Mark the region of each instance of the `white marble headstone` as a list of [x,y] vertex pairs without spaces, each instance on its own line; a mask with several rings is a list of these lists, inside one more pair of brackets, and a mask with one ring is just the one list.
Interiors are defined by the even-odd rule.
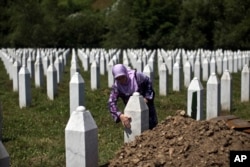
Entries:
[[131,128],[124,128],[124,142],[130,142],[134,140],[136,136],[140,135],[142,132],[149,129],[149,111],[147,105],[144,100],[142,96],[137,92],[135,92],[130,98],[124,110],[124,114],[132,118],[131,119],[130,125],[131,123]]

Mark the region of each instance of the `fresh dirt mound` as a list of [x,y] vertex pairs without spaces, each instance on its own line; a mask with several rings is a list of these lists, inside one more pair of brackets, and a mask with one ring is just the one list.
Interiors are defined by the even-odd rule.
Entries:
[[138,166],[147,167],[162,166],[181,167],[179,166],[188,167],[192,167],[196,166],[201,167],[207,167],[216,166],[225,167],[229,166],[230,161],[229,158],[230,150],[250,150],[250,136],[249,134],[231,129],[227,126],[224,121],[197,121],[184,115],[182,117],[180,114],[168,117],[154,129],[145,131],[132,142],[124,144],[116,154],[114,158],[110,161],[109,166],[114,167],[128,166],[129,167]]

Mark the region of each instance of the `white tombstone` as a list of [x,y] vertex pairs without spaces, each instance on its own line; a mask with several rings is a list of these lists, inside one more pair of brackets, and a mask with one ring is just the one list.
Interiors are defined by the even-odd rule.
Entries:
[[184,67],[184,85],[187,89],[188,88],[190,83],[192,79],[192,69],[191,65],[189,61],[186,61]]
[[106,62],[105,58],[103,54],[101,54],[100,61],[100,73],[101,75],[105,75],[106,71]]
[[79,68],[80,70],[77,57],[74,49],[72,49],[72,54],[71,61],[70,66],[71,64],[70,69],[70,78],[72,78],[72,76],[76,73],[74,72],[79,72],[80,71]]
[[228,57],[228,69],[230,73],[231,73],[235,72],[233,71],[234,67],[234,61],[233,54],[230,54]]
[[[100,67],[100,50],[98,50],[95,55],[94,61],[96,61],[96,62]],[[92,62],[93,62],[93,61],[92,60]]]
[[180,91],[181,89],[181,68],[178,62],[177,61],[174,65],[173,70],[173,91]]
[[60,54],[58,60],[59,58],[59,62],[61,66],[61,72],[60,70],[61,80],[62,80],[64,70],[65,72],[64,61],[63,56]]
[[144,67],[143,72],[144,74],[149,77],[152,82],[152,84],[154,79],[153,76],[153,72],[150,66],[148,64]]
[[66,166],[69,167],[97,167],[98,165],[98,131],[97,126],[90,112],[83,107],[84,106],[79,106],[70,116],[70,117],[65,129],[65,140],[66,162]]
[[[133,67],[136,68],[136,63],[138,56],[131,51],[129,49],[127,52],[128,54],[129,59],[130,57],[130,62]],[[115,61],[115,63],[116,63],[116,62]]]
[[100,75],[99,64],[95,62],[97,61],[93,61],[91,65],[91,88],[92,90],[96,90],[96,89],[100,88]]
[[69,48],[68,50],[64,51],[62,55],[64,60],[64,66],[68,65],[67,64],[68,56],[70,52]]
[[244,65],[247,64],[249,67],[249,57],[246,52],[245,54],[244,52],[242,64],[242,69]]
[[204,118],[203,103],[204,89],[199,79],[195,77],[194,77],[191,82],[188,88],[187,105],[187,114],[194,119],[199,120],[203,120]]
[[88,71],[89,69],[89,65],[90,61],[89,57],[85,52],[83,55],[83,63],[82,61],[83,65],[82,63],[84,70],[84,71]]
[[51,64],[50,64],[47,70],[47,95],[50,100],[54,100],[55,96],[57,93],[57,72],[55,68],[53,63]]
[[231,111],[232,107],[232,78],[229,71],[227,70],[225,70],[221,78],[221,94],[220,92],[221,98],[220,97],[221,101],[221,110],[230,111]]
[[112,59],[115,63],[116,65],[119,61],[119,60],[117,56],[118,55],[113,55]]
[[56,57],[54,64],[55,69],[57,73],[57,83],[59,84],[61,82],[62,78],[62,72],[63,74],[62,70],[63,72],[62,65],[63,65],[59,58],[60,57]]
[[218,56],[216,60],[216,65],[217,63],[216,67],[217,65],[217,72],[220,76],[223,72],[223,64],[222,57],[220,56]]
[[210,62],[210,76],[212,73],[216,73],[217,71],[216,61],[214,57],[213,56]]
[[230,69],[228,67],[228,60],[227,55],[224,55],[223,60],[223,71]]
[[138,72],[143,72],[143,63],[141,57],[139,56],[137,61],[136,62],[136,68]]
[[10,159],[9,155],[7,151],[2,143],[1,139],[0,141],[0,167],[10,167]]
[[201,64],[199,58],[197,58],[194,65],[194,77],[195,77],[199,80],[201,80],[201,73],[202,75],[201,68]]
[[112,58],[108,64],[108,87],[111,88],[114,82],[114,78],[112,72],[112,68],[114,65],[114,60],[113,62]]
[[13,69],[10,67],[12,67],[14,63],[14,59],[11,57],[10,56],[8,68],[9,68],[9,79],[12,80],[13,80],[13,75],[12,72],[13,74]]
[[207,81],[209,77],[210,73],[210,64],[207,58],[205,58],[203,59],[202,70],[202,79],[203,81]]
[[70,114],[79,106],[85,106],[85,86],[84,81],[80,73],[76,72],[72,77],[69,84],[70,84]]
[[[49,65],[53,63],[54,65],[54,53],[51,51],[49,55],[48,54],[48,58],[50,63]],[[48,65],[48,67],[49,67],[49,66]],[[48,69],[48,68],[47,67],[47,69]]]
[[169,55],[167,58],[166,63],[168,70],[169,75],[172,75],[173,71],[173,59],[172,55]]
[[66,62],[69,58],[70,57],[70,53],[71,53],[69,48],[67,49],[63,52],[64,61],[65,65],[68,63]]
[[35,86],[37,87],[41,87],[43,85],[44,79],[44,74],[42,62],[41,58],[39,54],[39,51],[38,54],[35,64],[35,67],[34,72],[35,70],[34,74],[35,72]]
[[47,70],[50,64],[49,60],[47,55],[45,55],[42,60],[43,61],[42,65],[43,63],[43,69],[45,77],[47,74]]
[[9,79],[11,80],[11,71],[10,67],[11,63],[11,58],[9,55],[8,57],[6,53],[6,61],[4,63],[5,68],[8,75],[9,75]]
[[13,90],[14,92],[18,91],[19,83],[19,74],[18,74],[21,67],[20,63],[17,61],[15,61],[13,65],[13,71],[12,72],[13,78],[12,82],[13,80]]
[[158,73],[156,74],[159,74],[161,64],[164,63],[164,60],[162,56],[160,55],[158,55],[158,59],[157,64],[158,62],[157,68],[158,66],[157,70],[158,68]]
[[244,66],[241,73],[241,102],[248,102],[250,97],[250,73],[248,65],[244,65]]
[[191,53],[188,59],[190,63],[192,68],[192,73],[194,70],[195,57],[193,53]]
[[144,54],[146,53],[142,54],[142,62],[144,67],[142,68],[145,68],[145,65],[148,64],[148,59],[146,54]]
[[[108,63],[109,63],[111,59],[111,55],[108,53],[104,53],[104,57],[106,62],[105,65],[106,63],[106,69],[105,67],[107,73],[108,71]],[[129,62],[128,61],[128,63],[129,63]]]
[[129,100],[124,110],[124,114],[132,118],[131,119],[130,125],[131,123],[131,128],[124,128],[124,141],[125,143],[130,142],[134,140],[136,136],[138,136],[144,131],[149,129],[149,110],[147,105],[145,102],[143,97],[137,92],[135,92],[129,99]]
[[238,55],[238,70],[236,71],[241,71],[242,67],[243,68],[242,64],[243,66],[243,55],[239,53],[238,53],[237,57]]
[[180,53],[177,53],[175,60],[175,62],[178,62],[179,66],[182,67],[182,62],[181,58]]
[[[130,67],[130,64],[128,59],[123,59],[123,63],[126,67]],[[113,61],[113,60],[112,59],[112,61]]]
[[27,66],[27,59],[25,51],[26,52],[24,49],[23,52],[21,60],[21,66],[24,66],[22,65]]
[[212,73],[209,78],[207,82],[207,91],[206,112],[206,116],[207,120],[211,119],[211,118],[219,116],[220,112],[220,84],[218,79],[215,73]]
[[25,66],[22,66],[20,70],[19,71],[19,107],[21,108],[26,107],[31,105],[31,85],[30,74],[28,70]]
[[165,63],[162,63],[160,67],[159,78],[159,95],[167,96],[168,92],[168,72],[167,67]]
[[[152,54],[149,58],[148,63],[154,73],[155,67],[154,55]],[[153,77],[154,79],[154,75],[153,73]]]
[[75,73],[76,72],[80,72],[80,69],[77,61],[73,62],[71,62],[70,71],[70,75],[71,79],[72,77]]
[[233,64],[233,72],[236,73],[238,72],[238,58],[237,53],[234,53]]
[[71,60],[71,64],[74,63],[78,62],[77,59],[78,61],[75,49],[72,49],[72,55]]
[[31,56],[30,54],[27,60],[27,68],[30,74],[30,78],[33,78],[34,76],[34,62]]

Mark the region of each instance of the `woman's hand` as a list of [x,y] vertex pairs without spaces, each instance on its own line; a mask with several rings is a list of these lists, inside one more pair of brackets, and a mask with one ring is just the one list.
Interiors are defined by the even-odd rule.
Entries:
[[131,121],[131,117],[129,117],[123,114],[121,114],[120,117],[120,119],[124,127],[129,128],[131,128],[130,121]]

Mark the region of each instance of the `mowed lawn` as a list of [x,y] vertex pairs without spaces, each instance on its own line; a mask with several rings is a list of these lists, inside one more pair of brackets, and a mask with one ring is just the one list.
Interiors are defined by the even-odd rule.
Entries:
[[[12,87],[12,80],[10,80],[2,61],[0,61],[0,99],[2,108],[3,122],[3,127],[2,131],[3,137],[3,143],[10,155],[11,163],[11,167],[43,167],[61,167],[65,166],[65,129],[69,116],[69,93],[70,71],[69,62],[65,69],[62,82],[58,86],[58,93],[54,101],[47,99],[46,87],[45,83],[41,88],[35,88],[34,83],[34,78],[32,78],[32,103],[30,107],[20,109],[19,106],[18,92],[13,92]],[[110,91],[107,80],[107,74],[100,79],[100,89],[93,91],[90,88],[90,72],[85,72],[80,68],[80,72],[85,82],[85,99],[86,109],[90,111],[98,127],[99,166],[109,163],[108,162],[123,143],[123,128],[121,124],[115,124],[110,115],[107,107],[107,103]],[[159,119],[159,123],[168,116],[174,114],[176,110],[186,110],[187,98],[187,89],[183,88],[181,92],[173,92],[171,88],[172,86],[172,78],[169,76],[169,92],[168,96],[159,96],[159,88],[158,75],[155,75],[154,86],[156,93],[155,103]],[[240,72],[232,75],[233,79],[233,108],[232,112],[223,111],[223,114],[233,114],[247,120],[250,119],[250,102],[240,103]],[[203,81],[204,92],[206,95],[206,83]],[[122,110],[125,106],[119,101],[119,106]],[[205,96],[204,96],[204,113],[206,105]],[[81,64],[79,60],[79,67]]]

